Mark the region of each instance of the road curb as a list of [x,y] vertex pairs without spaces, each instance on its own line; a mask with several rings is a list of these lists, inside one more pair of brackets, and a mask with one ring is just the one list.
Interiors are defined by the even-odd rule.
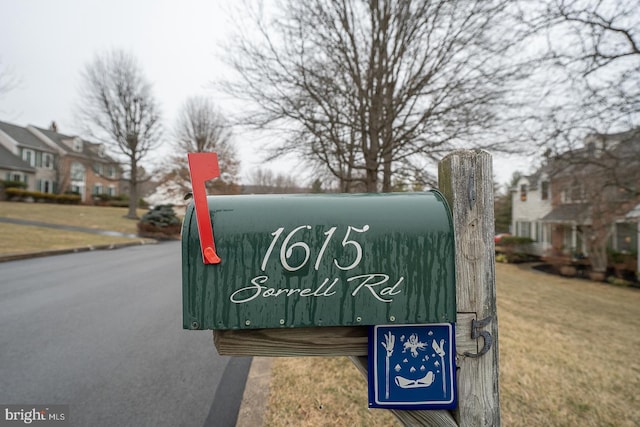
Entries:
[[271,375],[271,369],[273,358],[267,357],[254,357],[252,363],[247,379],[241,405],[238,414],[236,427],[258,427],[264,425],[264,415],[266,410],[269,394]]
[[100,250],[110,250],[133,246],[147,245],[152,244],[157,244],[158,240],[146,239],[140,239],[140,240],[129,242],[118,243],[99,245],[90,245],[72,248],[22,253],[14,254],[0,255],[0,263],[5,262],[27,259],[51,256]]

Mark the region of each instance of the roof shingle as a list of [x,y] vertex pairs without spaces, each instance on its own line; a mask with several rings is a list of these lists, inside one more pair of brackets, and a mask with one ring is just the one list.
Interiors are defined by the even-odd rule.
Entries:
[[26,128],[4,122],[0,122],[0,129],[15,141],[16,141],[19,146],[31,148],[37,150],[52,153],[56,152],[48,145],[37,137]]
[[18,157],[5,148],[4,146],[0,145],[0,168],[11,170],[17,170],[25,172],[29,172],[34,173],[35,169]]

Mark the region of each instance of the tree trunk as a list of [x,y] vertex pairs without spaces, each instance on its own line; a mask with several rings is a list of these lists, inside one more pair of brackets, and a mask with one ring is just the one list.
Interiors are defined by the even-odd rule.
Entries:
[[365,157],[366,171],[366,193],[374,193],[378,192],[378,171],[379,167],[378,158],[379,147],[378,138],[372,131],[370,134],[370,147]]
[[128,212],[125,218],[136,219],[140,219],[137,215],[137,207],[138,191],[137,184],[138,186],[137,171],[137,160],[134,155],[130,159],[130,163],[131,169],[129,181],[130,186],[129,191],[129,201]]
[[589,250],[589,259],[592,271],[596,272],[600,272],[604,273],[607,269],[607,259],[606,244],[601,244],[597,245],[595,244],[591,244]]
[[[585,234],[587,241],[588,256],[592,271],[604,273],[607,269],[608,264],[607,249],[608,243],[613,231],[611,224],[615,215],[607,215],[603,212],[597,211],[592,211],[592,215],[594,222]],[[603,221],[602,218],[610,218],[606,221]]]
[[375,193],[378,191],[377,187],[377,172],[374,168],[367,167],[366,174],[366,192],[369,193]]
[[392,160],[391,150],[387,149],[383,157],[383,183],[382,192],[392,192],[392,181],[391,183],[392,172],[391,168]]

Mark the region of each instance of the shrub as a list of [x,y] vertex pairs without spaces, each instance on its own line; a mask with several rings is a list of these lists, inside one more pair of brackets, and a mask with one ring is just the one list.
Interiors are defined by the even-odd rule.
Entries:
[[65,194],[61,195],[49,193],[45,193],[33,191],[29,191],[17,188],[7,188],[5,192],[8,199],[14,201],[26,201],[30,200],[38,202],[69,204],[79,204],[81,200],[80,196],[76,194]]
[[138,229],[139,235],[144,237],[161,238],[175,238],[179,237],[181,229],[181,221],[178,217],[173,209],[173,205],[158,205],[143,215],[141,219],[137,225]]
[[629,281],[624,279],[615,277],[614,276],[610,276],[607,278],[607,282],[611,284],[616,286],[627,287],[632,285],[632,282]]
[[[534,241],[530,238],[517,236],[505,236],[500,239],[499,244],[496,244],[496,261],[503,262],[516,263],[533,261],[537,259],[532,250],[531,245]],[[499,261],[498,260],[498,255],[502,255]]]
[[27,185],[27,184],[21,181],[1,180],[0,181],[0,186],[4,187],[5,189],[14,188],[22,189],[26,189]]
[[[94,205],[100,206],[119,207],[129,207],[129,199],[126,194],[122,194],[114,196],[111,196],[107,194],[98,194],[93,196],[93,201]],[[137,207],[146,208],[147,204],[142,202],[141,198]]]
[[495,261],[501,263],[509,263],[509,259],[506,254],[496,254]]
[[56,195],[56,203],[67,204],[79,204],[82,198],[78,195],[68,194],[64,194],[62,195]]
[[502,246],[512,246],[525,245],[533,243],[535,241],[532,239],[527,237],[515,236],[504,236],[500,241],[499,245]]
[[6,188],[5,191],[6,197],[7,195],[8,200],[18,200],[18,201],[22,199],[22,197],[25,197],[25,193],[28,191],[17,188]]

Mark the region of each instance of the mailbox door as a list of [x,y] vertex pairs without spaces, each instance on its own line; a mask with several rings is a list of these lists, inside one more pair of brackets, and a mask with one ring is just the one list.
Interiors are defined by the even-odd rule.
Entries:
[[422,193],[406,193],[351,195],[293,195],[215,196],[208,198],[209,212],[212,221],[216,250],[222,261],[214,265],[203,264],[193,204],[188,208],[183,227],[183,299],[184,327],[190,329],[227,329],[429,323],[454,322],[456,314],[453,228],[450,212],[445,200],[437,191]]

